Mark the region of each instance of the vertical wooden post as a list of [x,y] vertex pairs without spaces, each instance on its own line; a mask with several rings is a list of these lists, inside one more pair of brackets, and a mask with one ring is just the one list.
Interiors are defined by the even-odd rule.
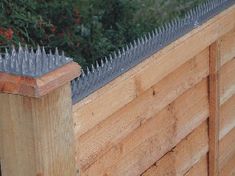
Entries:
[[220,107],[220,94],[219,85],[220,77],[219,79],[220,73],[219,74],[220,66],[220,41],[217,41],[211,45],[209,49],[210,49],[209,68],[209,106],[210,110],[209,123],[209,176],[218,176],[219,156],[219,127]]
[[1,141],[1,148],[0,155],[2,171],[3,176],[75,176],[76,174],[75,152],[73,131],[72,108],[71,92],[70,81],[80,75],[80,67],[73,62],[71,62],[63,66],[38,78],[20,76],[16,76],[12,74],[4,73],[0,72],[0,119]]

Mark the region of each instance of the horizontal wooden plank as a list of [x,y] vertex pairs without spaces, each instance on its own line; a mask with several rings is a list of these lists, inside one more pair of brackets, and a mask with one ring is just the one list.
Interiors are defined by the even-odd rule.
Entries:
[[223,166],[225,167],[221,168],[220,172],[220,176],[234,176],[235,174],[235,154],[231,157],[230,161],[229,159],[228,162]]
[[220,139],[221,139],[226,135],[234,128],[235,128],[235,95],[232,97],[221,106],[220,121]]
[[234,59],[228,62],[224,65],[222,67],[220,72],[221,74],[221,79],[220,84],[221,82],[220,89],[221,101],[221,105],[225,102],[232,96],[235,94],[235,61],[235,57]]
[[200,161],[202,157],[206,155],[208,151],[208,124],[206,120],[204,123],[197,128],[189,135],[185,138],[172,150],[165,155],[143,174],[142,176],[157,176],[176,175],[180,175],[182,176],[186,174],[196,163]]
[[155,54],[132,69],[97,91],[77,104],[73,108],[74,112],[75,132],[80,136],[95,126],[122,107],[129,103],[140,94],[145,91],[158,82],[174,70],[195,56],[219,38],[226,34],[228,32],[235,28],[235,22],[234,18],[235,14],[235,6],[232,6],[194,30],[179,39]]
[[184,176],[208,176],[208,164],[207,155],[206,155],[187,172]]
[[199,82],[204,78],[208,76],[209,60],[209,53],[208,49],[206,49],[196,57],[189,61],[173,72],[157,84],[150,89],[145,92],[133,101],[115,113],[98,125],[80,137],[78,134],[77,141],[77,146],[78,162],[81,167],[87,167],[91,163],[92,163],[104,153],[114,146],[120,141],[125,138],[128,134],[137,128],[146,121],[173,101],[179,96],[183,94],[186,90],[197,84]]
[[225,163],[226,165],[230,159],[235,153],[235,128],[233,128],[225,137],[221,139],[220,143],[219,154],[220,154],[219,159],[219,163],[220,169],[224,167]]
[[167,107],[143,124],[142,124],[134,131],[118,144],[106,153],[88,168],[85,170],[81,169],[81,175],[105,175],[109,176],[122,175],[138,175],[142,173],[146,170],[165,154],[169,151],[195,128],[199,126],[202,122],[206,120],[209,115],[208,109],[207,78],[178,98]]
[[224,36],[221,39],[221,43],[220,47],[221,46],[220,50],[221,56],[221,65],[223,65],[228,62],[235,57],[235,30],[233,29],[232,31],[228,33]]

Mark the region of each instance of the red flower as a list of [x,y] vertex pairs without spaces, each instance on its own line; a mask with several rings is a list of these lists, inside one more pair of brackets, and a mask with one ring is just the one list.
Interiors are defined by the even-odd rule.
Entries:
[[6,29],[0,28],[0,35],[4,37],[8,40],[11,40],[13,37],[14,31],[10,28]]
[[8,31],[5,32],[5,35],[6,39],[11,40],[13,37],[14,31],[10,28],[6,30]]

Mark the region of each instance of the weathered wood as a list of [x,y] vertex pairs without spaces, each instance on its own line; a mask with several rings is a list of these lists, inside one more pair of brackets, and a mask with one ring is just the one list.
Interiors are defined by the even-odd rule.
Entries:
[[220,41],[216,41],[216,42],[212,44],[209,48],[210,52],[209,63],[209,107],[210,111],[209,122],[209,176],[218,176],[218,170],[219,140],[219,127],[220,107],[220,91],[219,87],[220,83],[220,75],[219,71],[220,67]]
[[221,73],[221,82],[220,91],[221,101],[220,103],[221,105],[225,102],[232,96],[235,94],[235,68],[235,58],[233,59],[222,66],[220,73]]
[[59,88],[39,99],[37,98],[26,97],[18,95],[4,94],[0,93],[0,127],[2,134],[2,147],[1,145],[2,154],[1,159],[2,163],[3,175],[8,176],[72,176],[76,174],[74,143],[72,111],[71,92],[70,82],[60,88]]
[[184,176],[208,176],[208,164],[207,155],[206,155],[187,172]]
[[186,174],[194,165],[200,161],[202,157],[206,155],[208,151],[208,125],[206,120],[204,123],[197,128],[189,135],[185,138],[174,148],[169,152],[165,155],[143,174],[142,176],[164,176],[169,175],[182,176]]
[[226,165],[222,168],[221,168],[220,172],[220,176],[234,176],[235,174],[235,152],[233,156],[231,156],[231,157],[230,161],[229,159]]
[[221,39],[220,49],[221,53],[221,65],[224,65],[225,64],[235,57],[235,30],[233,29],[232,31],[228,33],[224,36]]
[[155,161],[159,159],[186,136],[194,129],[209,117],[207,87],[207,80],[205,80],[196,86],[177,99],[158,114],[155,115],[145,123],[141,123],[137,129],[127,137],[101,157],[89,167],[85,169],[84,168],[80,170],[81,175],[108,175],[138,175],[142,173],[152,165]]
[[221,110],[220,127],[220,140],[226,135],[234,128],[235,128],[235,96],[233,96],[221,106]]
[[220,169],[224,167],[235,153],[235,128],[233,128],[225,137],[221,139],[220,143],[219,160],[219,167]]
[[[148,89],[181,65],[183,64],[228,32],[235,28],[235,23],[234,19],[235,13],[235,6],[232,6],[204,24],[182,37],[151,57],[105,86],[74,106],[74,117],[76,125],[75,130],[76,134],[80,136],[98,124],[116,111],[130,102],[140,94]],[[106,97],[104,101],[103,97]]]
[[59,68],[40,77],[36,78],[26,77],[22,76],[18,76],[6,73],[0,72],[0,92],[4,93],[8,93],[21,95],[33,97],[41,97],[49,93],[55,89],[67,83],[80,75],[80,67],[77,63],[71,62]]
[[77,156],[79,164],[82,167],[88,165],[96,160],[106,152],[116,145],[119,141],[123,140],[126,136],[137,128],[147,120],[157,113],[173,101],[179,96],[183,94],[186,90],[194,86],[204,78],[208,76],[209,72],[209,51],[210,50],[206,49],[196,57],[192,59],[170,74],[150,89],[145,92],[138,97],[133,101],[109,117],[101,123],[80,137],[77,137]]

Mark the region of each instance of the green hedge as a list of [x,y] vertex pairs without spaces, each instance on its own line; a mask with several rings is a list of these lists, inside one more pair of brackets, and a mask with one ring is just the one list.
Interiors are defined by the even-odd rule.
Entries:
[[27,44],[35,48],[37,44],[43,45],[48,49],[57,47],[66,52],[66,54],[74,58],[83,66],[87,66],[104,56],[147,32],[177,16],[181,16],[189,9],[204,0],[116,0],[0,0],[0,47],[3,48],[19,42]]

